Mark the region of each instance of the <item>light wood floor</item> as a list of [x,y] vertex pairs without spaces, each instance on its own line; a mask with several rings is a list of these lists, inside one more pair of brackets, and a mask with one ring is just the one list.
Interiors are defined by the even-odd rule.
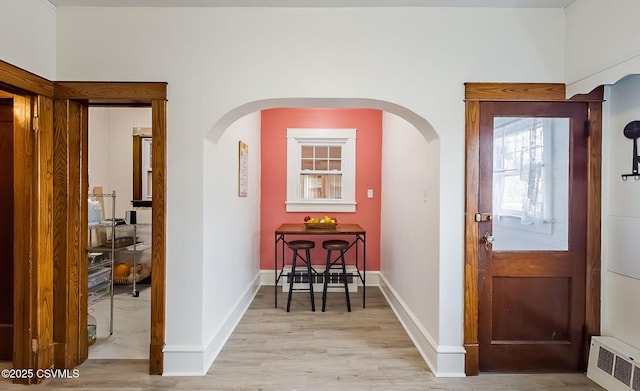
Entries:
[[[101,390],[109,389],[128,390],[156,390],[169,389],[194,390],[438,390],[474,391],[538,390],[603,390],[581,374],[488,374],[464,378],[435,378],[414,346],[379,290],[372,287],[367,290],[367,309],[362,308],[361,294],[352,294],[352,313],[346,311],[344,294],[330,292],[326,313],[321,312],[321,295],[316,294],[316,312],[310,312],[308,293],[301,292],[295,293],[290,314],[285,312],[287,294],[279,293],[279,308],[274,308],[273,287],[262,287],[254,301],[207,374],[201,377],[164,377],[147,375],[147,360],[89,360],[79,367],[80,375],[79,379],[53,380],[29,388]],[[25,386],[14,385],[5,380],[0,382],[0,389],[25,389]]]

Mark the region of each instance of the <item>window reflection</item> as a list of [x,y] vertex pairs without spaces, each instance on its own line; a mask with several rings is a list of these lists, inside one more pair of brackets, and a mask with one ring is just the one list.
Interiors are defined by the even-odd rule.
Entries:
[[493,226],[495,241],[493,245],[494,251],[505,250],[566,250],[568,234],[568,176],[569,118],[542,118],[496,117],[494,121],[493,164]]

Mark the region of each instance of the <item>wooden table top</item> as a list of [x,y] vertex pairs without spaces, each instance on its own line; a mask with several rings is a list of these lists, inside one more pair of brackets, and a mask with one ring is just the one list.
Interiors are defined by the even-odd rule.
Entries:
[[274,232],[277,234],[288,234],[311,235],[329,235],[352,234],[364,234],[367,232],[358,224],[348,224],[338,223],[334,229],[307,229],[304,223],[284,223]]

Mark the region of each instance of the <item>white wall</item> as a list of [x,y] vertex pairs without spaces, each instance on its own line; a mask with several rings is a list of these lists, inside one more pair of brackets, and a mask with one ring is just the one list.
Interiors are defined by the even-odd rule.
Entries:
[[623,135],[624,126],[633,120],[640,120],[640,75],[626,78],[611,86],[607,106],[609,119],[604,138],[603,160],[608,163],[603,173],[606,196],[603,208],[603,235],[604,239],[603,258],[603,305],[602,334],[616,337],[635,347],[640,349],[640,314],[637,310],[637,301],[640,296],[640,248],[638,244],[638,234],[640,227],[640,183],[633,178],[623,182],[620,175],[631,173],[632,141]]
[[[445,292],[438,314],[441,325],[433,335],[440,344],[461,345],[463,165],[463,81],[520,81],[569,82],[568,95],[588,91],[604,83],[613,83],[626,74],[640,73],[640,41],[635,16],[640,13],[640,4],[634,0],[617,0],[614,5],[597,0],[580,0],[566,9],[566,48],[561,37],[564,28],[561,10],[421,9],[282,10],[278,9],[110,9],[70,8],[55,10],[45,0],[5,0],[0,3],[0,14],[9,15],[0,26],[0,33],[13,39],[0,41],[0,59],[52,80],[148,80],[169,82],[168,269],[186,271],[168,277],[167,344],[186,342],[202,347],[210,337],[201,316],[202,300],[196,306],[185,305],[194,294],[203,293],[204,282],[185,282],[189,289],[183,289],[182,276],[204,269],[203,238],[204,219],[198,205],[204,205],[202,147],[204,135],[234,108],[256,100],[289,97],[364,97],[396,103],[431,121],[440,136],[443,150],[440,181],[442,220],[440,230],[440,288]],[[620,319],[634,314],[624,312],[611,302],[618,297],[639,297],[637,280],[607,271],[603,277],[603,330],[639,346],[638,335],[628,331],[638,330],[637,319]],[[618,183],[618,169],[604,171],[604,233],[603,270],[609,269],[610,248],[617,248],[606,221],[608,217],[635,222],[636,216],[617,216],[608,206],[623,205],[607,199],[621,194],[616,187],[634,185]],[[605,162],[620,159],[620,167],[627,169],[629,141],[621,138],[622,112],[612,105],[613,118],[619,117],[617,124],[605,125],[605,152]],[[172,320],[183,317],[202,320],[198,332]],[[418,292],[406,294],[408,302],[423,289],[414,287]],[[621,153],[608,143],[623,143]],[[425,328],[431,330],[434,326],[425,321]],[[333,29],[325,29],[329,20]]]
[[[67,7],[57,9],[57,28],[55,56],[48,51],[51,45],[37,45],[25,36],[11,42],[3,41],[0,57],[39,74],[59,80],[168,81],[167,308],[166,342],[170,346],[180,346],[189,354],[203,352],[212,334],[207,329],[209,314],[202,314],[205,280],[192,277],[208,268],[215,269],[227,260],[205,257],[203,204],[207,201],[204,183],[204,139],[211,130],[225,130],[236,108],[265,99],[309,98],[366,98],[398,105],[433,124],[443,152],[440,163],[440,215],[438,265],[439,278],[438,313],[429,315],[438,319],[436,342],[445,352],[462,346],[464,163],[464,81],[527,81],[564,82],[564,14],[562,10],[532,9],[388,8],[353,9],[205,8],[111,8]],[[18,20],[31,18],[41,36],[44,43],[54,35],[51,14],[37,15],[50,8],[34,0],[23,6],[23,1],[0,2],[0,13]],[[436,362],[437,371],[445,373],[459,370],[463,357],[458,353],[452,363]],[[423,295],[424,286],[412,287],[399,298],[411,303]],[[165,372],[181,372],[176,355],[165,354]],[[217,205],[212,213],[222,219],[231,219],[227,205]],[[420,302],[409,309],[416,314],[426,311]],[[247,274],[243,280],[247,292],[254,282]],[[225,299],[212,294],[213,308]],[[207,364],[205,357],[199,366],[190,368],[197,373]],[[30,6],[39,6],[35,17],[28,15]],[[252,238],[246,238],[244,244],[251,245]],[[254,264],[249,256],[243,262]],[[433,328],[426,320],[423,327]],[[212,254],[222,249],[210,248]]]
[[637,238],[632,235],[640,229],[640,208],[637,204],[640,194],[639,183],[633,180],[622,182],[620,175],[631,172],[632,143],[621,134],[624,126],[632,120],[640,120],[640,76],[627,76],[640,74],[640,34],[636,19],[640,12],[640,2],[632,0],[620,0],[613,2],[604,2],[597,0],[582,0],[572,3],[566,10],[567,70],[568,96],[588,92],[601,85],[607,85],[603,116],[603,137],[602,272],[602,334],[616,337],[636,347],[640,348],[640,316],[633,309],[640,294],[640,277],[638,273],[638,257]]
[[[204,225],[203,250],[204,258],[202,278],[203,288],[203,337],[205,353],[203,375],[209,367],[251,302],[259,286],[260,242],[260,136],[261,117],[260,112],[255,112],[240,119],[233,124],[216,143],[206,140],[204,148],[204,196],[203,209]],[[238,197],[239,165],[239,140],[248,145],[248,189],[246,197]]]
[[0,5],[0,13],[2,17],[0,25],[0,59],[13,65],[53,81],[56,74],[56,10],[47,0],[1,0]]
[[570,97],[578,93],[588,93],[594,88],[604,84],[611,84],[629,74],[637,73],[640,69],[640,31],[637,18],[640,13],[640,3],[636,0],[617,0],[613,1],[591,0],[580,0],[572,3],[566,10],[566,72],[567,96]]
[[[101,186],[106,194],[116,191],[116,203],[115,218],[124,218],[126,210],[132,210],[131,201],[133,197],[133,163],[132,132],[134,127],[151,127],[152,116],[150,108],[136,108],[90,107],[88,117],[89,124],[88,129],[89,146],[88,150],[89,176],[89,192],[92,192],[94,187]],[[139,209],[137,213],[138,223],[151,223],[151,209]],[[111,202],[105,199],[105,218],[111,218]]]
[[[412,337],[432,368],[437,368],[439,331],[439,317],[433,315],[440,313],[440,300],[446,298],[447,292],[439,293],[439,245],[440,200],[439,193],[440,157],[439,140],[428,141],[414,126],[399,116],[384,112],[383,117],[381,216],[381,285],[388,286],[391,294],[399,298],[399,304],[407,313],[407,318],[403,323],[410,323],[412,317],[423,328],[424,346],[416,335]],[[402,310],[395,309],[400,313],[402,319]]]
[[[439,136],[441,150],[439,195],[441,219],[439,229],[439,291],[439,314],[429,314],[438,320],[438,346],[462,346],[464,202],[464,81],[524,81],[563,82],[564,70],[564,14],[562,10],[531,9],[395,8],[348,9],[212,8],[105,8],[67,7],[58,9],[57,50],[57,80],[168,81],[167,232],[167,318],[166,343],[191,349],[208,344],[209,333],[202,329],[204,281],[191,279],[206,268],[216,269],[229,260],[204,256],[205,222],[201,206],[210,201],[203,182],[205,162],[203,145],[206,135],[229,119],[226,114],[241,106],[266,99],[297,98],[365,98],[394,103],[429,121]],[[416,299],[423,296],[424,285],[411,287],[401,299],[412,303],[415,314],[426,311]],[[225,204],[212,204],[212,213],[224,220],[236,218]],[[211,287],[218,294],[206,296],[210,307],[225,306],[221,287]],[[451,369],[443,368],[442,373],[458,371],[464,355],[458,354]],[[177,360],[165,355],[165,372],[173,372]],[[254,283],[247,275],[243,281],[246,290]],[[225,184],[232,193],[237,185]],[[251,264],[256,260],[247,258],[242,261]]]

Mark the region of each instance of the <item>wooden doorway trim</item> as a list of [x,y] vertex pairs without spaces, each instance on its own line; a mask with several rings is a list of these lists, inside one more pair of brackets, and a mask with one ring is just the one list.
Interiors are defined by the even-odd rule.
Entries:
[[87,165],[86,154],[81,151],[86,150],[87,138],[87,109],[79,102],[55,99],[54,104],[54,221],[54,244],[53,253],[55,266],[54,273],[54,334],[55,350],[54,363],[57,368],[72,368],[83,362],[88,356],[87,342],[87,260],[86,256],[87,238]]
[[[45,369],[53,366],[53,303],[52,296],[53,286],[52,196],[53,192],[52,147],[52,109],[53,83],[38,76],[0,60],[0,89],[13,94],[14,106],[14,250],[14,317],[13,368]],[[41,381],[35,375],[28,378],[16,379],[15,382],[29,384]]]
[[[466,143],[465,170],[465,220],[464,291],[464,346],[466,350],[465,363],[465,375],[477,375],[479,371],[478,324],[478,253],[479,237],[478,226],[473,217],[478,210],[480,152],[479,151],[480,119],[480,101],[566,101],[565,84],[551,83],[465,83],[465,139]],[[600,277],[601,251],[600,247],[601,231],[600,219],[601,215],[601,168],[602,110],[603,88],[599,87],[589,94],[575,97],[571,101],[589,102],[589,127],[590,135],[588,157],[587,239],[585,335],[584,347],[588,349],[589,336],[600,334]]]
[[[86,316],[86,277],[82,267],[86,268],[85,247],[87,211],[86,204],[86,156],[86,108],[89,103],[128,105],[148,105],[152,106],[153,148],[153,190],[151,330],[149,373],[161,375],[163,368],[163,349],[165,336],[166,184],[166,83],[53,82],[0,60],[0,88],[12,94],[22,107],[15,120],[18,131],[15,169],[20,171],[15,183],[14,274],[14,368],[67,368],[77,366],[87,357]],[[26,383],[38,382],[36,377],[22,381]]]
[[[166,229],[166,83],[162,82],[55,82],[55,102],[83,102],[83,106],[87,107],[92,104],[127,106],[152,106],[152,152],[153,156],[152,165],[153,184],[152,219],[151,323],[150,327],[151,337],[149,352],[149,374],[162,374],[163,366],[163,352],[165,332]],[[86,207],[81,210],[81,223],[87,220]],[[85,142],[80,152],[81,156],[87,157],[87,147]],[[81,225],[82,238],[87,236],[86,224]],[[86,317],[80,323],[86,330]],[[85,176],[86,166],[78,174]],[[86,283],[79,288],[84,290],[86,298]],[[81,189],[69,189],[74,192]],[[87,344],[86,339],[80,343]],[[85,182],[81,179],[78,184]]]
[[0,61],[0,88],[9,92],[17,93],[20,90],[31,95],[41,95],[45,97],[52,98],[54,89],[53,82],[31,73],[1,60]]

